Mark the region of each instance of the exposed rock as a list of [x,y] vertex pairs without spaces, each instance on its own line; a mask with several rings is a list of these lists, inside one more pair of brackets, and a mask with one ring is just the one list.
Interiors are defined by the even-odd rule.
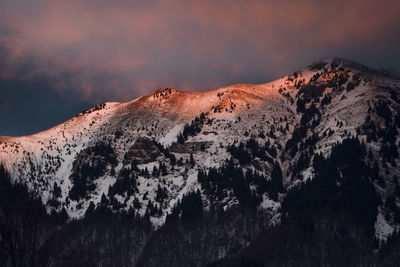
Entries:
[[151,139],[144,137],[139,137],[135,142],[130,148],[129,151],[125,154],[124,159],[124,165],[129,164],[134,161],[138,164],[144,164],[155,161],[158,157],[162,155],[160,151]]
[[204,142],[186,142],[182,144],[178,143],[172,143],[174,144],[170,147],[170,151],[176,153],[194,153],[198,151],[204,150],[210,147],[214,143],[210,141],[206,141]]

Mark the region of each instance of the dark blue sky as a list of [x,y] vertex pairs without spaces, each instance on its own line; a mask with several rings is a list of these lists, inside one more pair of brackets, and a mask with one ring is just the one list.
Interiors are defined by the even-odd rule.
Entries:
[[26,135],[46,129],[64,121],[82,110],[105,101],[126,101],[144,94],[151,93],[161,87],[174,87],[187,91],[212,89],[234,83],[261,83],[280,77],[323,57],[330,56],[342,56],[374,67],[387,69],[400,74],[400,23],[398,12],[400,5],[398,1],[352,0],[323,1],[319,0],[248,0],[195,1],[169,0],[131,1],[127,0],[61,1],[0,0],[0,135]]
[[1,135],[10,135],[10,136],[31,134],[48,128],[64,121],[83,110],[92,105],[92,103],[85,101],[75,101],[79,98],[73,94],[69,95],[61,95],[55,91],[44,82],[38,81],[33,81],[29,82],[16,79],[7,80],[4,79],[0,81],[0,131]]

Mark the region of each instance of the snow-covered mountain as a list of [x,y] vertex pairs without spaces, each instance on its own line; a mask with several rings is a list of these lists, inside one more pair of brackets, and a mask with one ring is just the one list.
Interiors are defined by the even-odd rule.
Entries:
[[[82,219],[90,206],[106,205],[114,212],[134,212],[142,217],[147,213],[155,226],[162,225],[184,195],[199,190],[206,210],[218,207],[226,210],[244,202],[234,182],[221,186],[218,181],[202,183],[202,177],[229,164],[229,160],[242,169],[245,177],[249,172],[258,179],[245,179],[251,197],[255,198],[257,208],[268,213],[268,224],[279,223],[281,216],[281,203],[290,189],[315,178],[315,170],[312,163],[316,155],[329,156],[333,146],[356,135],[368,153],[363,162],[378,172],[378,178],[370,180],[382,201],[393,195],[396,208],[392,209],[383,201],[378,206],[375,227],[375,236],[384,239],[399,227],[400,223],[396,217],[399,202],[396,193],[399,172],[400,81],[383,72],[340,58],[326,58],[275,81],[262,84],[237,84],[205,92],[186,92],[170,88],[161,89],[152,94],[124,103],[107,102],[82,112],[65,122],[50,129],[30,136],[16,137],[0,137],[0,161],[10,173],[13,180],[23,183],[40,196],[48,211],[65,209],[71,219]],[[278,190],[273,180],[277,170],[281,173],[283,188]],[[262,191],[260,178],[270,182]]]

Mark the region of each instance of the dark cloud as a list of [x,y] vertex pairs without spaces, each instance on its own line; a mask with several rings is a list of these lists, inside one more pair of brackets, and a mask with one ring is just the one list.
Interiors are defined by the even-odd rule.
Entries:
[[[0,76],[4,81],[17,80],[29,84],[39,81],[45,85],[41,90],[56,98],[74,99],[80,105],[89,105],[108,100],[124,101],[151,92],[160,87],[176,87],[185,90],[205,90],[237,82],[263,82],[279,77],[324,56],[342,56],[367,64],[400,72],[400,51],[400,21],[397,14],[400,7],[398,1],[353,0],[321,1],[314,0],[258,1],[227,0],[215,1],[208,0],[198,1],[166,0],[132,1],[125,0],[105,1],[58,1],[0,0]],[[16,95],[21,96],[21,89],[13,89]],[[49,111],[51,106],[43,104]],[[15,105],[11,105],[10,110],[14,109]]]

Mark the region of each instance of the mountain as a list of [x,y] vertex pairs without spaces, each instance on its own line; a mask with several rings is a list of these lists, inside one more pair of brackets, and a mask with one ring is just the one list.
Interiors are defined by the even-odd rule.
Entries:
[[[395,236],[400,225],[400,188],[398,182],[399,173],[400,81],[384,72],[341,58],[325,58],[280,79],[263,84],[237,84],[205,92],[186,92],[171,88],[165,88],[125,103],[104,103],[82,112],[65,122],[50,129],[30,136],[14,137],[0,137],[0,161],[13,183],[22,184],[43,203],[48,214],[65,214],[71,224],[78,224],[95,215],[126,216],[149,221],[152,227],[131,234],[142,244],[133,252],[132,261],[121,265],[158,266],[162,259],[171,261],[171,266],[195,263],[200,266],[210,263],[232,265],[242,256],[257,258],[252,252],[259,250],[261,240],[271,240],[278,231],[312,232],[316,239],[331,240],[331,236],[319,235],[321,229],[337,232],[337,227],[325,225],[330,221],[342,225],[350,225],[345,232],[355,236],[364,231],[367,238],[354,241],[366,244],[371,241],[371,250]],[[169,247],[167,242],[175,242],[183,259],[172,261],[175,253],[160,253]],[[172,227],[181,223],[190,222],[192,229]],[[192,243],[196,248],[187,247],[188,232]],[[222,214],[220,222],[211,214]],[[193,260],[185,259],[185,250]],[[62,251],[57,256],[69,254]]]

